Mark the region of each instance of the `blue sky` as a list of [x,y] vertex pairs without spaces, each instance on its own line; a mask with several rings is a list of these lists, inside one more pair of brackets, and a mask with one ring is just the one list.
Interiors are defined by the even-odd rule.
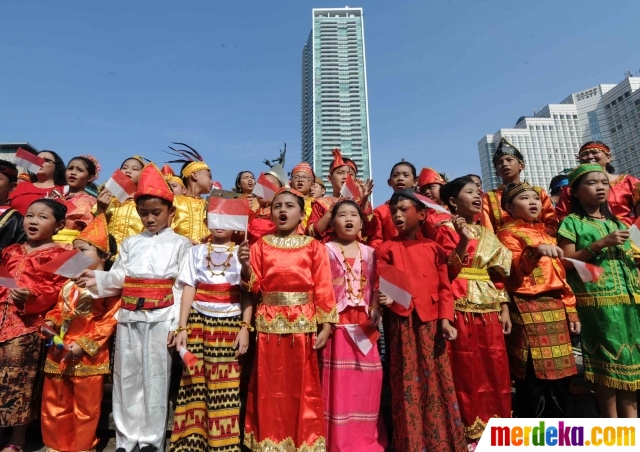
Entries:
[[[169,157],[159,152],[173,141],[184,141],[200,151],[212,167],[213,177],[229,189],[239,169],[264,170],[263,158],[275,158],[285,141],[288,149],[287,170],[300,159],[300,105],[301,51],[311,28],[311,8],[345,5],[337,2],[279,1],[184,1],[4,2],[0,9],[0,106],[0,142],[28,141],[40,149],[54,149],[66,159],[87,152],[100,158],[105,178],[129,155],[140,153],[159,162]],[[476,144],[483,135],[514,124],[518,117],[548,103],[557,103],[571,93],[602,83],[618,83],[626,70],[640,70],[638,26],[640,19],[640,1],[525,1],[367,1],[356,4],[364,8],[371,139],[376,204],[390,196],[386,181],[391,165],[402,157],[419,167],[430,166],[454,176],[480,171]]]

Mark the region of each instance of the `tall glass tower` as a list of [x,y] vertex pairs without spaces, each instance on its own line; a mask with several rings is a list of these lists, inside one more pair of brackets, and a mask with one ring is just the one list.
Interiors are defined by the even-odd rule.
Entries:
[[317,176],[326,180],[332,160],[332,149],[339,148],[344,156],[352,159],[358,165],[360,178],[366,179],[371,177],[371,163],[364,35],[363,8],[344,8],[312,9],[312,29],[302,53],[302,115],[301,134],[302,160],[312,165]]

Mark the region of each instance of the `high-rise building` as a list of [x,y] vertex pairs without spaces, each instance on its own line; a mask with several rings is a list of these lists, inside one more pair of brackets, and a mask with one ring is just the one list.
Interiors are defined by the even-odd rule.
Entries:
[[478,148],[484,185],[485,189],[496,188],[500,183],[492,163],[492,157],[499,140],[504,137],[521,150],[526,162],[524,178],[532,184],[547,188],[552,177],[566,169],[575,167],[577,163],[576,156],[581,145],[588,141],[603,141],[612,149],[613,163],[617,172],[628,173],[640,177],[640,89],[640,77],[629,77],[618,84],[602,84],[570,95],[559,104],[548,105],[530,117],[521,117],[513,128],[498,130],[494,135],[487,135],[478,142]]
[[312,29],[302,53],[302,113],[301,136],[302,160],[312,165],[317,176],[326,178],[332,159],[332,151],[336,148],[341,149],[343,156],[350,158],[358,165],[360,178],[371,178],[371,164],[364,31],[362,8],[345,8],[312,9]]

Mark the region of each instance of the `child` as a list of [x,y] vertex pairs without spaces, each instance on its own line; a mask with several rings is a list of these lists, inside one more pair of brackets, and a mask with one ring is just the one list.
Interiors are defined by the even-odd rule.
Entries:
[[501,198],[502,209],[512,215],[513,221],[506,224],[497,234],[500,240],[512,253],[512,270],[505,287],[512,299],[511,308],[512,332],[507,341],[511,374],[516,380],[516,417],[538,417],[543,414],[536,411],[543,393],[546,401],[546,417],[555,417],[567,416],[562,401],[563,396],[568,390],[567,378],[577,373],[569,333],[579,334],[580,326],[575,306],[575,297],[568,286],[565,271],[560,261],[562,250],[556,246],[556,240],[546,233],[545,224],[538,221],[544,209],[538,189],[525,182],[506,186]]
[[291,172],[291,177],[290,186],[305,196],[305,206],[303,218],[298,231],[300,234],[304,234],[309,218],[311,214],[313,198],[310,193],[313,183],[314,185],[315,175],[310,165],[306,162],[302,162],[295,166]]
[[[114,236],[119,249],[124,239],[130,236],[141,233],[144,229],[136,208],[136,204],[132,197],[121,203],[106,189],[102,189],[98,195],[95,212],[96,216],[102,213],[105,213],[109,228],[109,233]],[[137,185],[142,171],[145,166],[145,159],[140,156],[134,156],[125,160],[119,169]]]
[[[330,226],[331,208],[339,201],[341,189],[347,179],[349,173],[355,181],[357,174],[357,166],[351,159],[343,158],[339,149],[334,149],[333,153],[334,159],[330,167],[329,175],[328,179],[332,186],[333,190],[333,196],[327,196],[314,199],[312,206],[312,211],[308,221],[306,231],[307,235],[317,238],[325,242],[330,240],[333,236],[333,230]],[[373,181],[367,180],[365,184],[361,184],[361,196],[356,201],[363,211],[366,218],[371,214],[371,206],[368,200],[373,188]],[[366,220],[363,226],[362,236],[367,237],[375,232],[375,222]]]
[[27,209],[24,220],[24,229],[28,241],[24,244],[11,245],[3,250],[0,260],[0,265],[8,270],[18,287],[14,288],[0,287],[0,428],[14,427],[5,449],[16,452],[22,449],[28,424],[36,417],[35,404],[38,397],[41,383],[39,369],[42,341],[38,332],[40,328],[39,320],[56,302],[58,294],[66,278],[42,271],[41,267],[65,251],[53,242],[52,238],[64,225],[66,206],[52,199],[42,199],[34,201]]
[[[383,242],[397,236],[398,233],[391,217],[388,201],[377,207],[373,212],[374,218],[375,230],[367,239],[367,244],[375,249]],[[394,192],[400,189],[408,188],[412,189],[416,187],[417,183],[416,169],[414,165],[408,162],[402,161],[395,164],[391,170],[390,176],[387,182]]]
[[315,352],[325,346],[331,330],[331,324],[339,322],[327,251],[322,243],[310,237],[297,235],[297,227],[303,216],[304,197],[294,189],[282,188],[274,196],[271,206],[272,219],[277,227],[277,234],[265,236],[252,246],[250,253],[246,245],[238,252],[242,265],[243,282],[250,292],[261,295],[255,318],[256,328],[258,332],[256,354],[247,402],[244,445],[253,451],[290,450],[311,450],[321,452],[326,450],[326,426],[323,415],[322,396],[317,356]]
[[190,240],[175,233],[169,226],[175,210],[172,204],[174,196],[157,167],[151,163],[142,170],[134,199],[138,213],[145,228],[142,233],[129,237],[123,241],[118,258],[109,272],[86,270],[77,277],[79,287],[87,287],[98,297],[121,295],[121,304],[116,316],[117,324],[114,362],[113,417],[116,429],[116,452],[130,452],[138,446],[141,452],[163,451],[164,447],[168,406],[169,373],[171,366],[171,354],[169,349],[174,343],[174,332],[178,326],[182,288],[177,279],[181,262],[191,247]]
[[[511,183],[521,184],[521,173],[525,168],[524,158],[518,149],[503,138],[501,139],[493,157],[493,164],[499,177],[501,178],[503,185],[484,194],[483,199],[483,210],[481,220],[483,226],[496,233],[507,223],[511,220],[509,213],[502,208],[501,198],[504,191],[504,186]],[[555,210],[547,193],[541,187],[534,187],[540,198],[542,205],[542,210],[536,221],[544,223],[546,233],[555,238],[558,225],[558,221]]]
[[[442,187],[446,182],[442,175],[430,168],[423,168],[419,176],[418,184],[420,193],[441,206],[446,207],[446,204],[441,200],[440,193]],[[434,238],[437,225],[451,219],[450,215],[446,213],[436,211],[432,209],[427,209],[427,217],[422,229],[423,236],[433,240]]]
[[569,283],[576,294],[578,310],[583,332],[581,337],[586,381],[594,382],[596,396],[602,417],[637,417],[636,391],[640,389],[640,317],[637,310],[640,299],[640,290],[629,239],[629,232],[623,222],[612,214],[608,204],[610,185],[610,180],[599,164],[582,164],[569,174],[569,185],[571,192],[571,213],[563,220],[558,233],[561,238],[560,244],[566,257],[591,263],[603,268],[605,272],[598,281],[583,282],[575,270],[568,273]]
[[[256,197],[259,208],[255,211],[255,215],[251,216],[248,227],[247,236],[250,246],[259,241],[262,237],[276,233],[276,228],[271,218],[271,209],[269,204],[270,200],[259,197]],[[264,174],[265,178],[276,187],[281,188],[285,186],[285,177],[283,168],[278,164]]]
[[359,348],[354,338],[358,335],[375,333],[381,318],[376,287],[376,264],[374,250],[358,242],[358,236],[365,218],[355,201],[345,200],[337,203],[332,210],[331,226],[336,232],[336,238],[325,245],[328,251],[334,290],[339,314],[339,322],[322,352],[321,373],[325,419],[327,423],[327,449],[333,451],[365,450],[370,451],[385,451],[386,437],[379,418],[382,383],[382,367],[377,344],[366,343],[370,349],[366,351]]
[[491,417],[511,418],[511,388],[508,359],[504,335],[510,333],[511,327],[508,305],[509,299],[504,289],[504,277],[509,275],[511,267],[511,254],[487,228],[473,224],[474,217],[481,212],[481,196],[477,185],[471,177],[465,176],[453,180],[442,187],[440,194],[454,216],[452,221],[448,221],[438,226],[435,233],[435,240],[449,256],[447,261],[455,303],[454,326],[458,332],[457,341],[450,342],[448,347],[456,392],[467,441],[473,449]]
[[313,198],[320,198],[325,196],[326,192],[326,188],[324,183],[320,177],[316,177],[315,182],[312,186],[311,191],[310,193]]
[[197,357],[198,361],[191,369],[185,366],[179,390],[171,440],[171,450],[191,452],[215,450],[240,451],[240,368],[238,357],[246,353],[249,346],[249,330],[253,329],[251,325],[252,309],[251,300],[241,294],[241,267],[237,257],[238,248],[231,240],[234,230],[210,229],[211,235],[210,242],[193,247],[183,261],[179,277],[180,282],[184,284],[180,317],[180,325],[176,331],[176,349],[186,348]]
[[173,170],[169,165],[165,164],[161,169],[161,171],[167,183],[171,189],[175,196],[180,196],[186,194],[186,188],[183,181],[180,177],[176,176]]
[[466,451],[466,445],[444,340],[455,340],[457,332],[451,324],[454,319],[454,302],[447,271],[446,255],[443,249],[433,241],[421,238],[419,230],[426,217],[425,205],[408,189],[395,191],[389,203],[393,220],[398,230],[398,236],[383,243],[376,251],[379,261],[379,273],[383,275],[383,266],[392,266],[406,275],[407,283],[413,297],[408,309],[381,295],[379,303],[389,305],[391,321],[389,352],[391,359],[391,383],[394,449],[400,451],[433,450]]
[[17,185],[18,172],[17,168],[14,164],[4,160],[0,160],[0,252],[8,246],[26,241],[26,236],[23,225],[23,217],[19,212],[8,205],[8,198],[9,194]]
[[[109,340],[116,327],[115,313],[119,308],[119,297],[93,298],[89,290],[80,288],[70,279],[63,286],[56,305],[46,316],[47,324],[58,333],[68,348],[60,352],[54,347],[49,348],[44,368],[45,376],[43,395],[41,426],[43,441],[48,450],[71,451],[81,451],[94,449],[98,443],[96,431],[100,417],[104,375],[110,374],[109,359],[110,351]],[[105,215],[99,215],[79,234],[73,244],[73,248],[96,261],[90,268],[94,270],[109,270],[110,257],[116,250],[115,239],[109,235]]]
[[179,234],[189,238],[194,245],[200,244],[210,234],[205,222],[206,214],[206,203],[202,196],[208,194],[212,188],[212,179],[210,169],[201,156],[195,149],[183,143],[172,143],[186,146],[190,150],[176,150],[170,147],[175,154],[186,158],[167,162],[171,163],[183,163],[181,170],[182,181],[186,190],[184,195],[175,197],[174,204],[176,211],[171,227]]

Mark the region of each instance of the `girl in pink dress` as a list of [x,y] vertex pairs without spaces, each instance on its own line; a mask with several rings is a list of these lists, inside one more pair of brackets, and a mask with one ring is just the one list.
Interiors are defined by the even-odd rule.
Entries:
[[361,209],[354,201],[339,201],[332,210],[330,223],[337,236],[334,240],[326,243],[339,315],[339,321],[321,354],[321,376],[323,388],[324,415],[327,425],[327,448],[331,451],[384,451],[386,444],[386,435],[382,424],[379,420],[380,396],[382,385],[382,367],[377,345],[378,331],[377,326],[381,319],[378,303],[378,293],[376,287],[376,263],[374,250],[358,241],[364,218]]

